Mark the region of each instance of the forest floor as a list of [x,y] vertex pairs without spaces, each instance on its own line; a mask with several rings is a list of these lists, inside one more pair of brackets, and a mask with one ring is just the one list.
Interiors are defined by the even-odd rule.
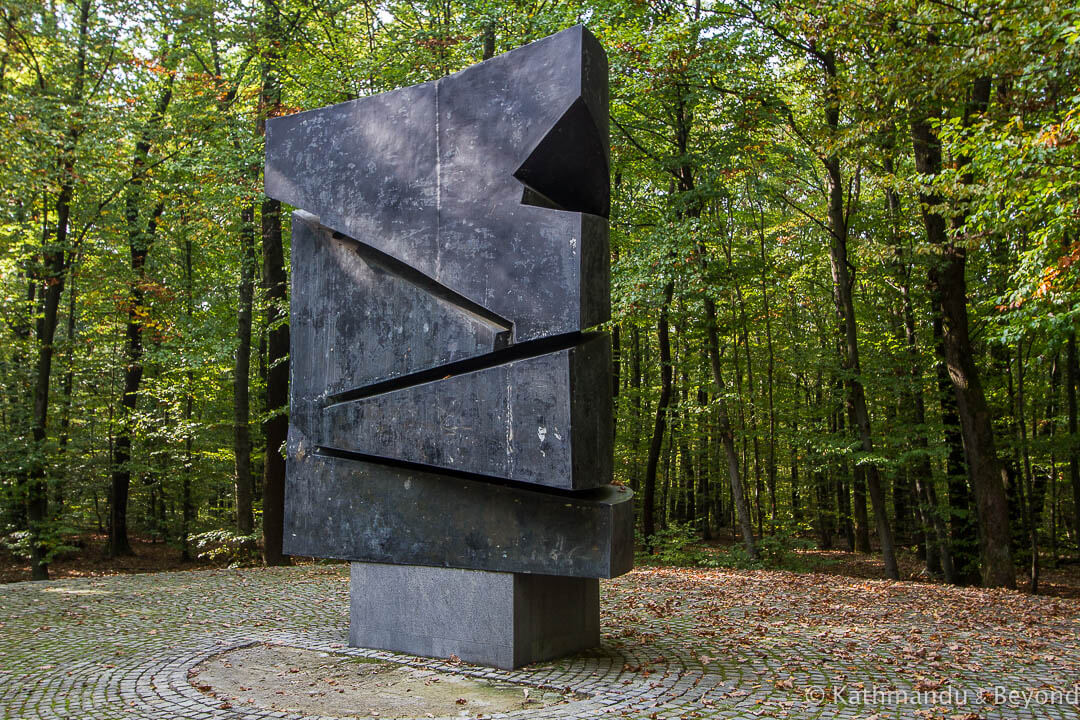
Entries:
[[[470,666],[450,659],[425,659],[348,647],[348,567],[310,565],[284,568],[221,569],[79,578],[0,585],[0,718],[59,719],[180,718],[246,720],[395,716],[402,710],[368,704],[398,677],[427,684],[457,678],[431,707],[445,717],[577,718],[581,717],[684,718],[922,718],[958,720],[1078,717],[1080,701],[1076,668],[1080,666],[1080,601],[1021,593],[785,571],[645,567],[601,584],[603,640],[597,651],[510,672]],[[388,672],[366,696],[355,695],[356,675],[376,670]]]
[[[257,557],[251,552],[237,564],[235,556],[222,555],[213,560],[205,557],[182,561],[180,549],[174,545],[133,536],[131,542],[134,555],[110,559],[107,552],[107,536],[99,533],[86,533],[68,539],[73,549],[60,555],[50,567],[50,577],[54,579],[108,576],[122,574],[194,570],[256,565]],[[832,550],[800,549],[791,551],[777,569],[823,574],[855,579],[885,579],[884,565],[879,555]],[[1080,561],[1063,561],[1055,568],[1048,558],[1044,558],[1040,569],[1039,594],[1054,597],[1080,599]],[[0,548],[0,584],[30,580],[30,568],[27,562]],[[903,580],[932,583],[939,582],[926,574],[923,563],[913,552],[901,551],[897,559]],[[734,546],[730,541],[717,540],[701,547],[704,551],[715,550],[720,554]],[[1020,571],[1017,578],[1017,588],[1029,588],[1029,574]],[[310,558],[293,558],[296,564],[310,564],[317,561]]]
[[[212,568],[229,564],[204,560],[182,561],[180,549],[169,544],[149,541],[138,537],[131,537],[131,543],[134,555],[111,559],[107,553],[107,538],[104,534],[88,533],[67,539],[73,549],[63,553],[50,565],[50,578],[95,577],[109,575]],[[16,557],[9,552],[0,549],[0,583],[16,582],[30,579],[30,564],[24,559]]]
[[[226,718],[233,720],[328,717],[425,717],[433,710],[446,717],[578,718],[582,717],[683,718],[908,718],[975,719],[1076,718],[1080,709],[1080,600],[916,582],[894,582],[852,575],[877,573],[871,565],[847,567],[845,573],[643,567],[602,585],[603,646],[593,652],[509,671],[347,647],[349,607],[348,567],[319,565],[110,575],[0,585],[0,719]],[[428,689],[439,681],[445,692],[430,694],[431,708],[374,704],[373,697],[386,701],[387,687]],[[824,557],[826,570],[837,572],[851,562]]]

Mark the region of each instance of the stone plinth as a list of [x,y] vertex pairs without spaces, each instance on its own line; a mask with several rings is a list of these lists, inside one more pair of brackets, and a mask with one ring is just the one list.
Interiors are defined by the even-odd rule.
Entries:
[[599,581],[595,579],[374,563],[352,563],[350,582],[350,646],[390,650],[428,657],[447,658],[454,655],[466,662],[508,669],[590,649],[599,645]]

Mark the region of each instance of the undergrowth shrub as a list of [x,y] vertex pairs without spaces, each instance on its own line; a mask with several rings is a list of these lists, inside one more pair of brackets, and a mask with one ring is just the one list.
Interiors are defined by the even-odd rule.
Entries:
[[195,548],[200,559],[227,563],[232,567],[251,565],[259,563],[258,534],[243,535],[231,529],[216,529],[191,536],[191,544]]
[[673,523],[652,535],[652,553],[646,551],[647,545],[640,535],[636,538],[639,551],[637,555],[637,564],[711,568],[811,570],[821,562],[817,559],[811,560],[797,551],[814,548],[813,543],[781,528],[775,533],[758,538],[757,545],[759,556],[757,560],[752,559],[743,544],[728,546],[708,546],[703,543],[693,523]]

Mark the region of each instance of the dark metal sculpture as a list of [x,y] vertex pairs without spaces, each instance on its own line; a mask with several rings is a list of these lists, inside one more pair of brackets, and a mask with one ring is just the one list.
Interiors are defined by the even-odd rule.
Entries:
[[292,215],[291,408],[287,460],[285,548],[289,554],[353,560],[351,644],[512,667],[593,646],[599,642],[598,580],[627,572],[632,564],[632,493],[612,485],[611,349],[606,335],[587,330],[609,319],[607,62],[591,33],[577,26],[440,80],[270,121],[267,128],[266,192],[301,209]]

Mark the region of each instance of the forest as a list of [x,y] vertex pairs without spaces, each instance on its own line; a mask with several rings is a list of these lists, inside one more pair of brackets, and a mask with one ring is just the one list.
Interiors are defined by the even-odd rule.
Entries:
[[676,540],[730,542],[747,563],[766,562],[770,548],[800,543],[879,556],[887,577],[899,578],[898,557],[915,556],[942,582],[1038,589],[1040,567],[1077,560],[1080,537],[1077,317],[1080,312],[1080,8],[1057,0],[561,0],[238,0],[4,0],[0,7],[0,335],[0,542],[41,580],[81,532],[107,533],[110,554],[126,555],[134,536],[158,539],[190,558],[211,539],[258,546],[265,564],[284,564],[281,542],[289,367],[289,210],[261,192],[265,119],[432,80],[580,22],[600,38],[610,61],[612,320],[617,482],[635,489],[640,549],[654,552]]

